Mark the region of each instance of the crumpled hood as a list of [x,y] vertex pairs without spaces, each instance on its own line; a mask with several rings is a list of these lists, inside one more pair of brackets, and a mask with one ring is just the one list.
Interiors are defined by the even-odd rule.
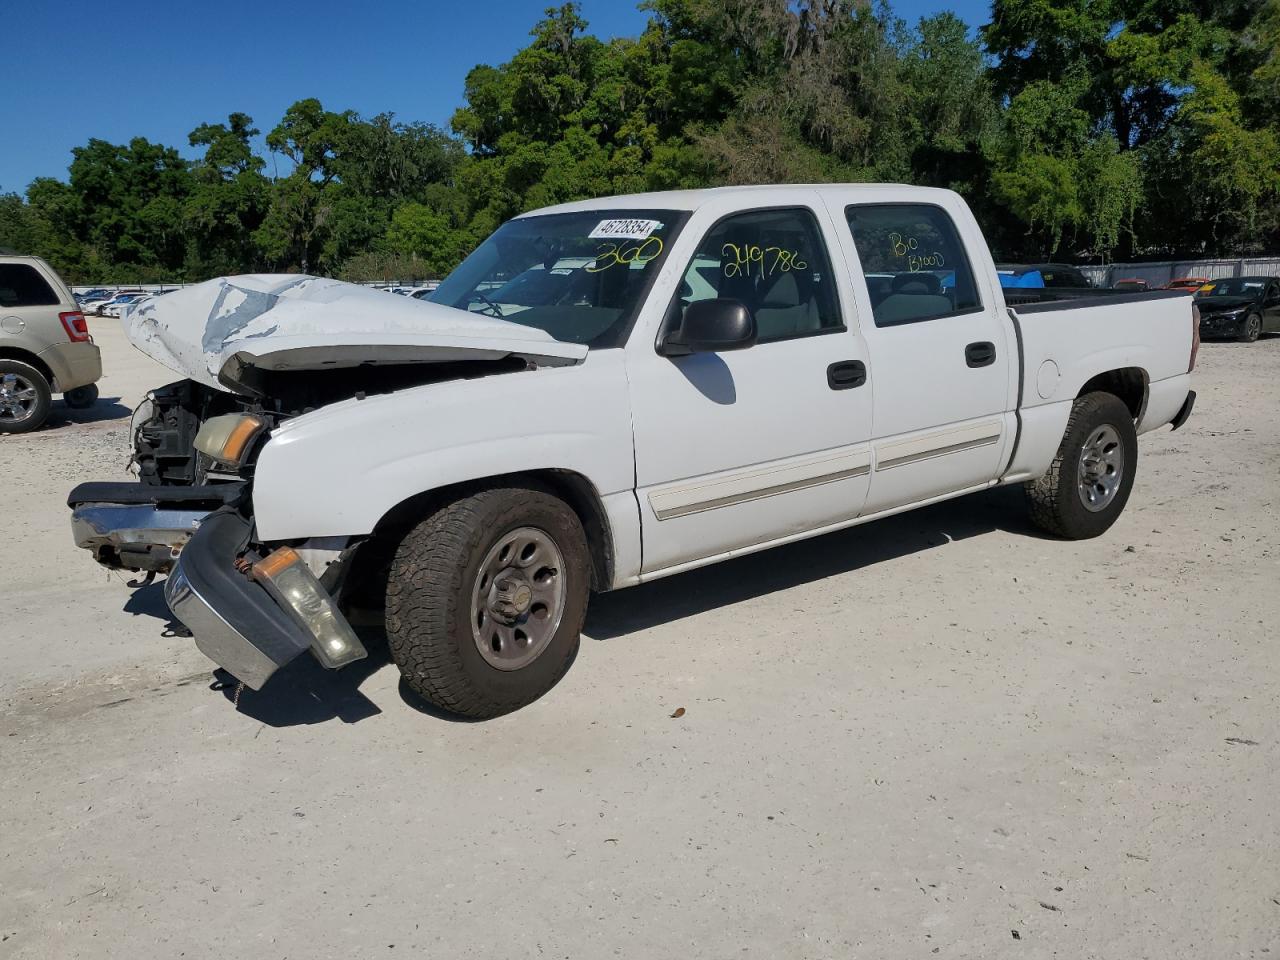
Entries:
[[253,393],[243,377],[249,369],[277,371],[333,369],[370,364],[403,364],[520,357],[544,366],[580,363],[587,354],[587,346],[558,341],[539,329],[336,280],[296,275],[246,275],[218,278],[148,300],[121,318],[127,336],[139,350],[180,374],[211,387],[237,393]]

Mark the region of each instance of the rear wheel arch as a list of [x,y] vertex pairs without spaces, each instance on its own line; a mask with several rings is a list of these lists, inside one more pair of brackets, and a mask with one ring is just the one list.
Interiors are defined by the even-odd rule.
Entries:
[[1140,422],[1147,406],[1150,378],[1146,370],[1139,367],[1128,367],[1115,369],[1098,374],[1086,382],[1077,393],[1076,399],[1080,399],[1091,393],[1101,392],[1113,394],[1127,407],[1135,423]]
[[56,379],[52,371],[45,362],[35,354],[20,348],[10,347],[0,347],[0,359],[15,360],[29,365],[39,372],[46,380],[52,389]]

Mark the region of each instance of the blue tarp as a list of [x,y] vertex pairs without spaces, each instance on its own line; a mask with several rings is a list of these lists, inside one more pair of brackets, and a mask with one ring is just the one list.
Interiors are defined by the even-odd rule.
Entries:
[[1002,272],[998,274],[1002,288],[1043,288],[1045,284],[1040,271],[1029,271],[1020,275],[1007,274]]

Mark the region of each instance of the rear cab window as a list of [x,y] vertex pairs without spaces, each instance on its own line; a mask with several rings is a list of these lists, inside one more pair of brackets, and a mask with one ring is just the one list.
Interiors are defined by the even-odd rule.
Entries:
[[875,325],[881,327],[932,320],[980,311],[982,306],[970,263],[952,219],[942,208],[927,204],[857,204],[846,207],[845,213],[868,287]]
[[59,295],[34,266],[24,263],[0,263],[0,307],[10,307],[57,306],[60,302]]

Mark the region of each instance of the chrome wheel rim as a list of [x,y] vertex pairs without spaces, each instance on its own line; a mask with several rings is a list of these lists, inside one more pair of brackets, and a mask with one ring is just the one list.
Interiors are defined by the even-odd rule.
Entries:
[[491,667],[506,671],[518,670],[533,662],[548,646],[559,628],[565,605],[565,564],[560,550],[549,534],[534,527],[522,527],[502,535],[488,551],[477,572],[471,595],[471,622],[473,637],[480,654]]
[[1261,318],[1257,316],[1250,316],[1247,320],[1247,331],[1246,335],[1251,339],[1256,339],[1260,336],[1261,328]]
[[15,373],[0,374],[0,423],[14,424],[23,422],[31,416],[38,398],[34,385],[24,377]]
[[1080,498],[1085,508],[1091,512],[1097,512],[1106,508],[1114,499],[1118,491],[1123,477],[1124,463],[1124,451],[1118,431],[1112,425],[1104,425],[1094,429],[1084,444],[1079,461],[1078,476],[1078,489]]

